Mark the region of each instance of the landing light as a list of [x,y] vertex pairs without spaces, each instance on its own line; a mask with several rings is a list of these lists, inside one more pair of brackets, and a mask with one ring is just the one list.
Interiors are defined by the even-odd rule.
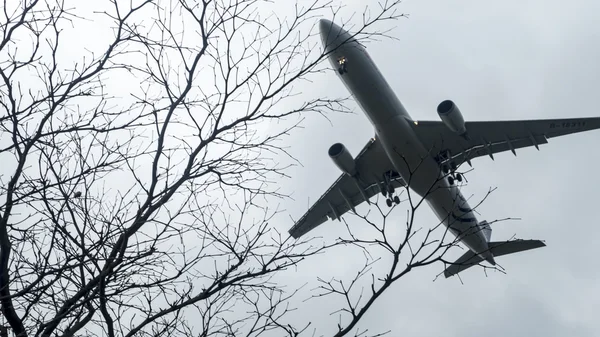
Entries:
[[418,125],[418,121],[414,121],[414,124],[417,125]]

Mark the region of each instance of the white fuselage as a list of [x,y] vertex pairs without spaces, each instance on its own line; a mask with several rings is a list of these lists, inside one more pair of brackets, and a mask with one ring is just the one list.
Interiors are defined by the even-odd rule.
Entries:
[[[321,20],[320,27],[323,43],[333,49],[342,41],[351,40],[335,50],[329,56],[329,60],[343,83],[353,96],[375,128],[376,135],[396,170],[408,184],[409,188],[426,200],[441,222],[470,249],[489,262],[494,263],[492,255],[489,253],[487,241],[483,233],[479,228],[477,219],[458,187],[449,184],[433,154],[425,148],[411,127],[412,119],[364,48],[350,37],[346,31],[326,20]],[[345,58],[347,71],[342,74],[338,73],[340,57]]]

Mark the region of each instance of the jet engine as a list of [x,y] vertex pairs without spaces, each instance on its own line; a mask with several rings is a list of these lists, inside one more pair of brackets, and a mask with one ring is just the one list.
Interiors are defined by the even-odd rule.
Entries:
[[466,129],[464,120],[459,108],[455,105],[453,101],[449,100],[445,100],[438,105],[437,110],[438,114],[443,122],[445,123],[448,128],[459,135],[463,135],[466,134]]
[[356,165],[354,160],[352,156],[342,143],[335,143],[329,148],[328,153],[330,157],[338,168],[343,172],[351,176],[353,176],[356,172]]

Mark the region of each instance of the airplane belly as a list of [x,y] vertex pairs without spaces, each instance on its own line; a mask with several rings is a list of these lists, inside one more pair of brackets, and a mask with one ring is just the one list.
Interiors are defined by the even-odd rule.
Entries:
[[[424,147],[408,124],[410,122],[403,116],[399,115],[383,124],[375,125],[382,144],[388,156],[398,171],[405,181],[410,182],[410,188],[421,196],[427,195],[434,186],[433,185],[441,176],[441,171],[439,166]],[[448,184],[443,179],[437,184]]]
[[487,249],[487,242],[478,224],[477,218],[460,191],[456,186],[451,186],[444,188],[439,186],[424,198],[427,202],[438,218],[450,231],[470,249],[475,252],[481,252]]
[[403,116],[398,116],[391,121],[378,127],[381,144],[398,172],[408,184],[409,188],[425,199],[441,222],[468,247],[476,253],[487,249],[487,243],[482,233],[479,229],[477,218],[466,200],[456,185],[450,185],[440,168],[438,164],[424,147],[408,124],[410,121]]

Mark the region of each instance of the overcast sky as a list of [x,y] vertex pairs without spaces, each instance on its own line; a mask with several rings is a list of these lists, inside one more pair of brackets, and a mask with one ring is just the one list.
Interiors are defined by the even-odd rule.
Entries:
[[[493,240],[508,239],[512,236],[545,240],[548,246],[541,249],[498,258],[498,262],[507,269],[507,274],[491,273],[488,277],[479,269],[473,268],[461,274],[464,285],[456,278],[432,280],[443,268],[439,264],[415,271],[388,291],[386,296],[378,301],[361,325],[383,331],[391,329],[394,336],[514,336],[597,336],[599,327],[600,281],[600,228],[597,215],[597,173],[600,162],[600,130],[548,140],[539,153],[534,147],[517,151],[517,158],[509,152],[495,156],[495,162],[484,156],[473,161],[475,170],[467,175],[470,183],[462,192],[479,200],[490,187],[499,187],[479,209],[479,220],[520,216],[521,221],[499,223],[493,229]],[[397,27],[390,33],[397,39],[367,44],[367,50],[412,117],[418,120],[439,120],[435,108],[443,99],[452,99],[460,108],[466,121],[600,116],[597,103],[600,51],[600,27],[597,23],[600,2],[588,0],[562,1],[481,1],[407,0],[399,9],[411,16],[383,27]],[[286,202],[285,206],[297,219],[307,208],[307,198],[314,202],[341,174],[327,156],[327,149],[335,142],[343,142],[355,156],[373,134],[373,128],[355,105],[355,115],[329,115],[333,125],[318,117],[307,118],[303,129],[293,133],[291,151],[305,166],[292,170],[293,180],[284,184],[294,192],[296,202]],[[316,275],[345,275],[357,267],[348,263],[355,257],[334,253],[306,265],[294,276],[313,285]],[[331,73],[320,83],[314,83],[308,92],[325,92],[333,96],[344,95],[346,90],[335,74]],[[311,233],[332,241],[343,228],[338,222],[327,222]],[[362,1],[346,1],[347,11],[364,9]],[[424,224],[436,218],[428,208],[419,215]],[[312,306],[304,315],[316,319],[325,313]],[[292,222],[277,225],[287,231]],[[403,212],[397,212],[400,227]]]
[[[398,282],[379,299],[360,325],[374,332],[392,330],[391,336],[462,336],[466,337],[547,336],[598,336],[600,309],[600,228],[596,214],[597,201],[600,134],[599,130],[552,139],[538,151],[534,148],[517,150],[517,158],[509,152],[496,155],[494,161],[484,156],[473,161],[475,170],[467,175],[470,184],[462,190],[464,195],[479,201],[490,187],[499,187],[479,209],[479,221],[520,216],[521,221],[501,223],[493,227],[493,240],[509,239],[513,236],[545,240],[548,247],[496,259],[508,273],[492,273],[487,276],[477,267],[461,273],[463,284],[457,278],[432,280],[444,269],[441,263],[416,270]],[[390,34],[398,39],[369,43],[366,49],[412,117],[417,120],[439,120],[435,107],[443,100],[451,99],[459,106],[466,120],[499,120],[599,116],[597,100],[600,52],[599,2],[590,0],[556,1],[406,0],[398,9],[411,17],[377,26],[381,29],[396,27]],[[316,201],[341,173],[326,155],[329,145],[342,141],[354,156],[373,135],[373,128],[357,106],[352,104],[356,114],[329,114],[330,123],[321,117],[311,116],[288,139],[289,150],[303,165],[287,172],[294,178],[281,183],[283,187],[294,194],[295,201],[285,201],[282,205],[297,219],[308,207],[307,200]],[[284,276],[292,286],[307,283],[309,288],[316,286],[316,277],[350,277],[363,262],[359,250],[337,250],[307,261]],[[297,303],[296,322],[313,321],[320,335],[335,330],[336,317],[328,314],[339,305],[334,301]],[[303,90],[306,95],[344,96],[349,94],[332,71]],[[345,228],[338,222],[329,221],[310,233],[331,243]],[[433,212],[425,205],[416,220],[424,226],[437,222]],[[362,12],[366,2],[361,0],[344,0],[345,13]],[[275,226],[285,233],[294,223],[285,215]],[[405,208],[401,207],[395,213],[398,227],[403,225]],[[82,43],[90,39],[84,30],[72,30]],[[102,20],[96,19],[91,24],[106,26]],[[453,252],[452,260],[461,253]]]

